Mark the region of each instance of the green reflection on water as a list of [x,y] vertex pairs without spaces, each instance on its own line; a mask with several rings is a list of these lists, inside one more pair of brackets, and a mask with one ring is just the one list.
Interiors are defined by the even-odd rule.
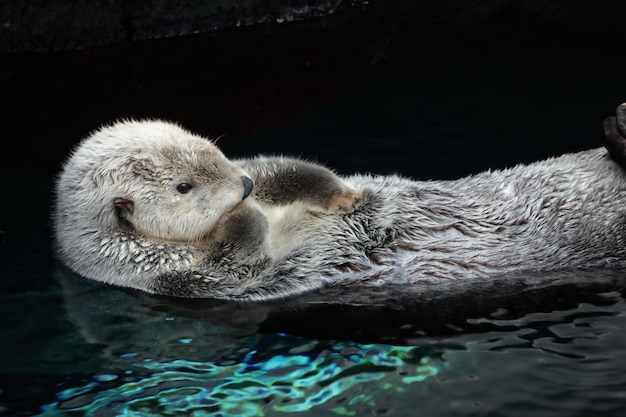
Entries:
[[41,416],[82,415],[162,416],[166,415],[205,416],[262,416],[270,414],[305,412],[319,407],[338,415],[356,415],[358,411],[376,406],[376,395],[381,392],[402,392],[403,385],[416,383],[438,374],[445,364],[443,360],[419,347],[340,342],[312,352],[299,346],[269,357],[258,350],[251,350],[235,363],[202,362],[182,359],[161,361],[137,358],[132,364],[133,372],[127,372],[117,377],[95,377],[82,386],[64,390],[57,394],[57,402],[44,406]]

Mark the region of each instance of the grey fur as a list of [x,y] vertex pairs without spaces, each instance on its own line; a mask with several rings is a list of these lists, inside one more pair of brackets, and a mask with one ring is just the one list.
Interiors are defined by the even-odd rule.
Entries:
[[[626,175],[603,147],[498,171],[491,171],[453,181],[416,181],[398,176],[355,175],[341,178],[327,169],[308,162],[278,157],[229,161],[206,140],[206,151],[214,155],[214,169],[204,172],[207,160],[182,157],[194,136],[176,126],[158,121],[124,121],[101,129],[81,143],[66,164],[57,184],[54,213],[55,237],[59,257],[70,269],[87,278],[165,295],[250,300],[266,300],[286,297],[329,286],[429,285],[442,282],[533,271],[539,272],[573,268],[626,267],[625,217]],[[203,224],[200,232],[194,231],[188,240],[169,239],[165,225],[176,220],[165,214],[172,196],[168,178],[181,176],[180,172],[206,182],[205,192],[212,192],[209,185],[217,181],[221,185],[215,190],[231,202],[196,196],[182,205],[197,205],[184,220]],[[153,215],[156,225],[144,222],[145,234],[132,221],[117,216],[111,199],[121,192],[131,193],[146,219]],[[251,176],[256,186],[251,196],[239,202],[223,188],[240,188],[235,179],[243,175]],[[134,153],[151,156],[143,159],[141,175],[130,174],[128,157]],[[219,205],[222,212],[212,224],[200,214],[211,205]],[[168,152],[155,152],[164,135],[171,145]],[[128,135],[138,138],[135,150],[128,147]]]
[[335,197],[353,195],[351,190],[346,185],[334,172],[327,168],[316,164],[293,158],[260,156],[255,158],[238,160],[237,164],[254,178],[255,186],[253,196],[257,201],[270,204],[287,204],[299,201],[321,209],[332,209],[332,202],[337,201]]

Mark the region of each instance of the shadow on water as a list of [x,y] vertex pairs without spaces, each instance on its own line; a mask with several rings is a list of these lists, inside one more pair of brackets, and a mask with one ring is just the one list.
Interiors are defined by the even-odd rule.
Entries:
[[[154,295],[134,290],[123,290],[141,305],[168,315],[186,317],[220,326],[262,333],[282,333],[306,338],[326,340],[351,340],[363,343],[388,343],[396,345],[412,345],[424,343],[425,338],[437,338],[463,334],[518,330],[522,324],[509,324],[529,314],[573,309],[583,302],[599,306],[614,304],[619,297],[626,295],[626,270],[591,270],[586,271],[563,271],[504,277],[486,280],[463,281],[430,285],[417,288],[354,288],[328,288],[290,299],[271,302],[243,302],[201,299],[184,299]],[[65,303],[69,310],[82,311],[91,306],[101,304],[100,293],[81,290],[86,285],[81,278],[69,273],[61,273],[60,277],[64,290]]]

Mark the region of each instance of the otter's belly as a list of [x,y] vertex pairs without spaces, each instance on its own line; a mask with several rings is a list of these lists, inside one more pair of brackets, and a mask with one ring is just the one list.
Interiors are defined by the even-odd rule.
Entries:
[[385,252],[382,262],[393,265],[394,275],[413,282],[492,276],[513,272],[611,266],[626,267],[625,233],[626,177],[622,169],[609,158],[605,150],[595,149],[500,171],[487,172],[458,180],[421,182],[399,177],[369,177],[357,176],[347,179],[355,188],[367,188],[374,197],[370,203],[369,211],[360,221],[361,226],[370,228],[370,235],[377,230],[388,230],[393,239],[393,250]]

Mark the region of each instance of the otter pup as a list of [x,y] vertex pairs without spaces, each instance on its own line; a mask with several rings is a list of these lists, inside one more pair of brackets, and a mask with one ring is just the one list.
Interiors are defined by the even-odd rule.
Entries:
[[[425,285],[449,280],[485,277],[522,272],[595,267],[626,267],[625,216],[626,174],[603,147],[498,171],[491,171],[453,181],[416,181],[398,176],[353,175],[341,178],[321,165],[290,158],[268,157],[229,161],[214,144],[171,123],[152,120],[137,121],[125,120],[98,130],[82,141],[66,162],[56,184],[53,218],[56,248],[62,263],[86,278],[163,295],[248,300],[267,300],[291,296],[328,286]],[[610,132],[622,147],[612,152],[615,160],[624,154],[626,119],[618,117]]]
[[323,214],[350,210],[360,196],[330,170],[321,166],[291,158],[268,157],[230,162],[211,141],[193,134],[172,123],[155,120],[136,121],[124,120],[94,132],[79,144],[66,162],[56,185],[54,219],[55,245],[60,259],[77,273],[96,280],[158,293],[168,293],[160,288],[159,279],[168,274],[189,273],[213,260],[216,264],[207,266],[216,279],[226,272],[230,278],[238,278],[240,273],[236,268],[247,268],[288,251],[298,238],[297,230],[306,229],[307,223]]

